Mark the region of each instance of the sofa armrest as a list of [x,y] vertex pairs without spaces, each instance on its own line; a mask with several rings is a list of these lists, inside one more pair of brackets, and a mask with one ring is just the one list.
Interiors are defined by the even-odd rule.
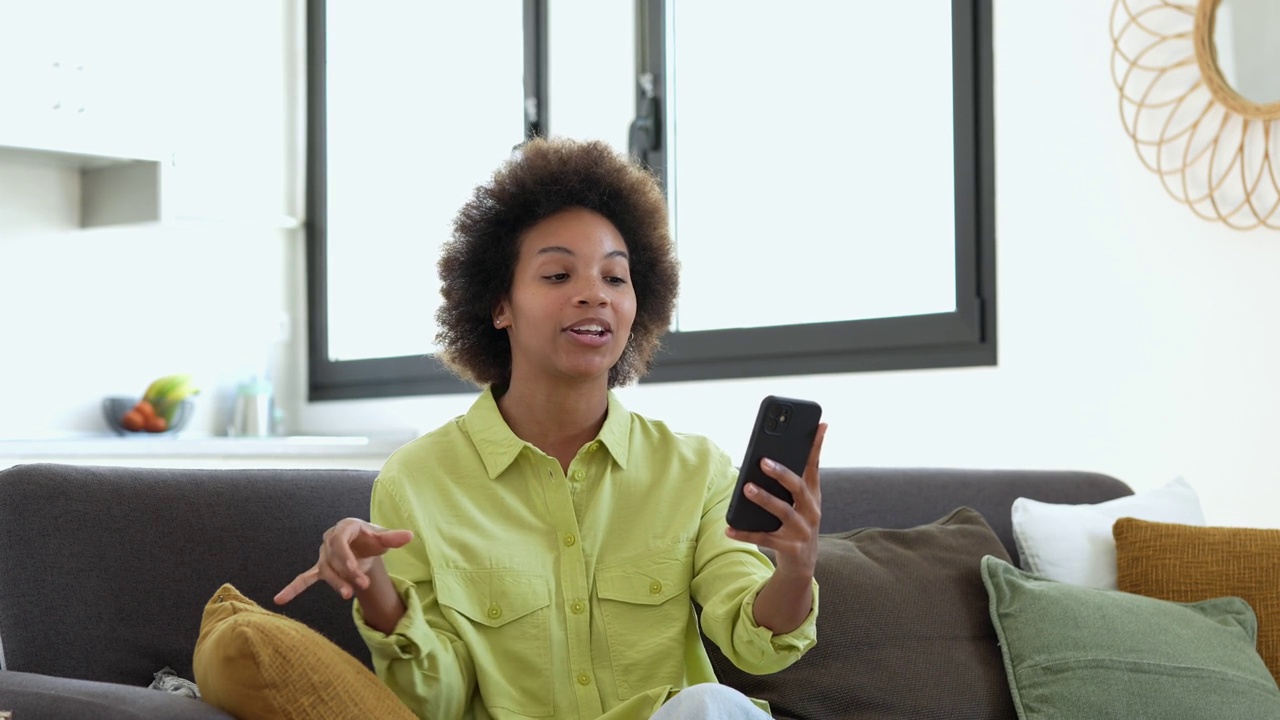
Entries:
[[235,720],[231,716],[209,704],[187,697],[145,688],[11,671],[0,671],[0,710],[12,712],[14,720],[150,720],[156,718],[171,718],[177,720]]

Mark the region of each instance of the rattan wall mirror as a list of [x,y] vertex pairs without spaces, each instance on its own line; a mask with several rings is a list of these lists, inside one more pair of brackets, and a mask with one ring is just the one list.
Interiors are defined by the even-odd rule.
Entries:
[[1112,74],[1119,93],[1121,119],[1143,164],[1158,175],[1167,192],[1203,218],[1244,230],[1260,227],[1280,230],[1280,77],[1280,0],[1116,0],[1111,14]]

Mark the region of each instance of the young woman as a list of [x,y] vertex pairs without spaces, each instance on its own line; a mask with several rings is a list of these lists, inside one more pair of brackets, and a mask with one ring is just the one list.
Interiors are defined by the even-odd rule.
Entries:
[[[803,477],[765,461],[763,470],[793,492],[794,507],[753,486],[747,496],[783,520],[773,533],[744,533],[726,527],[725,514],[737,474],[729,457],[712,443],[627,411],[610,390],[645,373],[671,318],[678,280],[663,195],[651,175],[602,143],[536,139],[524,145],[462,209],[439,265],[444,303],[438,315],[442,356],[454,371],[485,389],[468,412],[392,454],[373,486],[370,522],[345,518],[326,533],[318,562],[276,596],[283,604],[320,579],[355,602],[354,615],[380,678],[423,718],[768,718],[738,692],[718,685],[700,639],[700,628],[737,666],[754,673],[774,672],[791,664],[815,643],[816,585],[813,579],[820,512],[818,461],[825,425],[820,428]],[[755,546],[776,551],[776,570]]]

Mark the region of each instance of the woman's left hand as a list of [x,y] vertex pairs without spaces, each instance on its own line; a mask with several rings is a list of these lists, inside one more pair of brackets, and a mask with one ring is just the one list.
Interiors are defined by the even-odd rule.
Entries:
[[728,528],[728,537],[773,549],[776,554],[777,574],[806,583],[812,579],[817,558],[819,529],[821,517],[821,493],[819,473],[819,459],[827,425],[820,423],[802,477],[780,464],[766,458],[761,461],[762,472],[777,481],[792,494],[794,504],[790,504],[750,482],[744,489],[747,498],[781,520],[781,528],[771,532],[751,532]]

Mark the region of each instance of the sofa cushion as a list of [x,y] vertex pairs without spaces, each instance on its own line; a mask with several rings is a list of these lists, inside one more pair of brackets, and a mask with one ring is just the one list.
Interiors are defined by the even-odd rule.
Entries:
[[1064,708],[1070,708],[1071,716],[1093,720],[1130,720],[1134,718],[1177,718],[1181,720],[1273,720],[1280,717],[1280,690],[1253,648],[1257,622],[1249,606],[1240,598],[1223,597],[1190,604],[1175,603],[1123,592],[1090,588],[1041,578],[1018,569],[998,558],[984,558],[981,572],[990,597],[990,618],[997,631],[1014,702],[1022,720],[1045,720],[1063,717]]
[[69,720],[139,720],[153,718],[168,720],[236,720],[232,716],[213,706],[199,700],[137,686],[83,680],[8,670],[0,672],[0,709],[12,712],[13,720],[37,720],[46,719]]
[[205,606],[193,660],[196,680],[204,701],[230,713],[240,720],[297,720],[342,717],[380,718],[412,720],[414,714],[369,670],[335,644],[299,622],[262,608],[225,583]]
[[1113,530],[1116,544],[1118,584],[1122,590],[1167,600],[1190,602],[1225,595],[1238,596],[1250,604],[1258,620],[1257,649],[1274,677],[1280,680],[1280,529],[1262,529],[1189,526],[1124,518],[1117,521]]
[[769,701],[776,716],[798,720],[842,718],[1003,720],[1015,718],[993,629],[986,615],[987,599],[978,567],[984,554],[1008,558],[1001,542],[975,510],[961,508],[930,524],[908,529],[864,529],[821,536],[815,576],[823,592],[818,618],[818,643],[792,666],[772,675],[754,676],[737,669],[711,642],[705,642],[719,680],[751,696]]
[[1013,503],[1011,516],[1015,540],[1021,559],[1021,566],[1032,573],[1054,580],[1103,589],[1116,589],[1116,554],[1111,529],[1117,518],[1129,516],[1159,521],[1201,525],[1205,522],[1197,496],[1191,486],[1182,478],[1177,478],[1162,487],[1139,492],[1134,495],[1092,504],[1052,504],[1020,497]]

